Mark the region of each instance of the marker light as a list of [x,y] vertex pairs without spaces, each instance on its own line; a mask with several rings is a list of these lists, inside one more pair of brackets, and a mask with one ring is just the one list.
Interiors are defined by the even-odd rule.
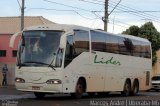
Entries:
[[51,79],[45,82],[48,84],[61,84],[61,80],[57,79]]
[[25,80],[21,78],[15,78],[15,82],[20,83],[25,83]]

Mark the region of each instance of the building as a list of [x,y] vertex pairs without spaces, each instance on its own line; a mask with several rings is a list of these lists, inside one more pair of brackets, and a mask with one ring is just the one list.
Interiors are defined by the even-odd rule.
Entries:
[[[3,65],[6,64],[8,65],[9,72],[8,73],[8,83],[10,84],[14,84],[14,69],[15,71],[14,67],[16,62],[16,57],[18,45],[20,38],[20,36],[16,38],[16,39],[15,43],[14,48],[10,48],[9,45],[10,37],[17,32],[19,32],[21,28],[20,29],[21,23],[21,18],[19,17],[0,17],[0,70],[3,70],[2,69]],[[24,26],[25,28],[28,27],[35,25],[48,24],[55,24],[55,23],[48,20],[41,16],[26,16],[24,19]],[[0,72],[0,84],[1,86],[2,75],[1,71]]]
[[160,75],[160,51],[159,49],[156,53],[157,57],[157,61],[154,65],[153,67],[153,71],[151,72],[153,72],[153,76],[158,75]]

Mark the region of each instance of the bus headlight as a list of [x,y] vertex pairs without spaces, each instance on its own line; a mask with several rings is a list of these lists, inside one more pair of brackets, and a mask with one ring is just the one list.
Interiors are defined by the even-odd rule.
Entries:
[[57,79],[51,79],[45,82],[48,84],[61,84],[61,80]]
[[20,83],[25,83],[25,80],[21,78],[15,78],[15,82]]

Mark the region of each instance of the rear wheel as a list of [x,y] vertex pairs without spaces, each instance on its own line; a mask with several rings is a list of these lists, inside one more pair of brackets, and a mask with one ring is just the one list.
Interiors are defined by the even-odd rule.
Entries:
[[125,80],[127,81],[125,82],[123,91],[121,92],[123,96],[129,96],[131,92],[131,84],[129,80]]
[[85,92],[85,87],[84,83],[80,78],[77,83],[75,93],[71,93],[71,96],[78,99],[82,97],[84,92]]
[[34,96],[35,95],[37,99],[41,99],[44,98],[45,94],[45,93],[38,92],[34,92]]
[[133,84],[132,92],[131,93],[132,95],[136,95],[139,91],[139,84],[137,80],[135,80]]

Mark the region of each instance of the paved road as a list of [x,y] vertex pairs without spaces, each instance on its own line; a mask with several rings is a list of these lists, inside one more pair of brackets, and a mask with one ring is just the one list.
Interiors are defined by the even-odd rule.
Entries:
[[96,96],[94,97],[90,97],[86,95],[81,99],[74,99],[69,96],[71,95],[49,95],[47,96],[43,99],[36,99],[34,95],[31,93],[25,92],[21,92],[14,89],[16,88],[10,87],[6,88],[0,88],[0,106],[160,106],[160,92],[151,91],[149,92],[141,92],[136,96],[124,97],[119,94],[121,93],[115,92],[111,93],[105,97]]

